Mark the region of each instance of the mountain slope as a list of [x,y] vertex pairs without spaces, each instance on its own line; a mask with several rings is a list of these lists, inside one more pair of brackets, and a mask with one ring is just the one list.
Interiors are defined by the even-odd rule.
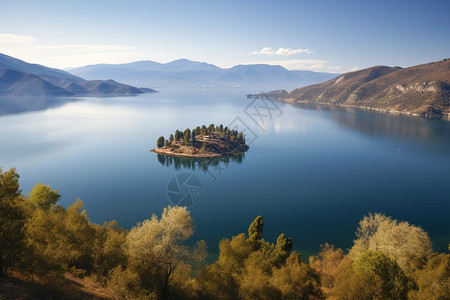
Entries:
[[36,64],[30,64],[18,59],[0,53],[0,96],[71,96],[75,95],[92,96],[101,96],[132,95],[156,91],[149,89],[141,89],[128,85],[122,84],[112,80],[102,80],[88,81],[80,77],[75,76],[65,71],[47,67]]
[[49,78],[57,78],[69,80],[75,82],[84,81],[84,79],[73,75],[65,71],[57,69],[47,67],[37,64],[31,64],[21,60],[0,53],[0,68],[6,68],[25,73],[32,73],[46,80]]
[[[397,112],[430,117],[449,118],[450,110],[450,60],[444,60],[439,62],[430,63],[407,68],[378,66],[354,72],[344,74],[326,82],[296,89],[288,93],[278,94],[278,99],[288,102],[310,102],[342,105],[363,107],[378,110]],[[262,94],[257,96],[266,96]]]
[[41,78],[34,74],[28,73],[19,72],[11,69],[1,68],[0,71],[0,96],[38,96],[42,95],[57,96],[70,96],[75,94],[60,87],[56,86]]
[[257,65],[238,65],[228,69],[223,69],[211,64],[182,59],[163,64],[150,61],[142,61],[125,64],[107,64],[93,65],[72,69],[70,73],[90,79],[98,78],[103,79],[113,78],[119,81],[134,85],[145,86],[151,86],[159,90],[178,89],[236,89],[253,92],[278,88],[292,89],[296,87],[325,81],[336,76],[336,74],[305,71],[290,71],[280,66],[274,66],[261,64]]

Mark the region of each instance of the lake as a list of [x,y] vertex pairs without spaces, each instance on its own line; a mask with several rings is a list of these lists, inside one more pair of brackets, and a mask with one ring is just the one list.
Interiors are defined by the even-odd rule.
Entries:
[[[247,231],[249,225],[256,216],[262,215],[265,223],[265,239],[273,243],[281,232],[293,239],[295,249],[300,251],[304,259],[318,252],[324,241],[346,249],[351,247],[358,221],[368,212],[380,212],[422,227],[430,234],[436,250],[444,251],[450,242],[450,122],[391,115],[368,111],[306,105],[299,107],[276,102],[248,99],[243,94],[185,93],[160,93],[141,95],[136,97],[47,99],[41,98],[0,99],[0,164],[5,170],[16,166],[23,194],[28,194],[36,182],[42,182],[59,191],[62,196],[60,203],[65,206],[81,198],[92,221],[99,223],[116,219],[121,226],[128,228],[154,214],[159,214],[169,203],[168,191],[173,189],[174,177],[196,179],[192,189],[182,186],[179,194],[192,192],[195,204],[189,207],[196,224],[195,239],[206,239],[210,253],[217,253],[219,240]],[[162,135],[167,137],[176,130],[210,123],[227,125],[245,131],[250,148],[245,157],[211,161],[168,159],[148,151],[156,146],[156,139]]]

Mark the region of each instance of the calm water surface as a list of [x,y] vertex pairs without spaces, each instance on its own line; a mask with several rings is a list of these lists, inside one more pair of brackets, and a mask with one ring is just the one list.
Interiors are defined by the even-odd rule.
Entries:
[[[290,105],[249,100],[241,95],[220,95],[208,94],[170,95],[164,93],[121,98],[25,99],[0,99],[0,165],[5,169],[17,167],[23,192],[27,194],[36,182],[47,183],[62,194],[61,204],[65,206],[79,198],[83,201],[92,221],[100,223],[114,219],[127,228],[162,211],[168,204],[167,187],[172,177],[181,173],[192,173],[199,179],[202,187],[201,199],[190,209],[196,225],[195,239],[206,239],[211,253],[217,253],[220,239],[246,232],[249,224],[257,215],[263,215],[265,223],[265,239],[274,243],[282,231],[293,239],[295,247],[304,257],[316,253],[324,241],[346,249],[351,246],[358,220],[369,212],[380,212],[423,227],[432,237],[435,249],[444,251],[450,241],[450,122],[425,120],[411,117],[387,115],[373,112],[320,109],[311,106],[295,107]],[[167,136],[175,130],[210,123],[227,125],[233,122],[240,130],[247,129],[247,140],[252,139],[250,149],[242,159],[207,163],[195,161],[167,161],[150,152],[160,135]]]

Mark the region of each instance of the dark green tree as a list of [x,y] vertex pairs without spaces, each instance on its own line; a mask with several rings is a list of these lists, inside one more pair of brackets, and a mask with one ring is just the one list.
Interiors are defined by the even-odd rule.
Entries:
[[248,230],[249,238],[254,240],[258,240],[262,239],[263,235],[264,222],[262,216],[259,216],[255,218],[255,219],[250,225]]
[[211,133],[213,133],[215,129],[215,128],[214,124],[210,124],[208,128],[208,131]]
[[160,136],[157,141],[157,148],[162,148],[164,146],[165,138],[162,136]]
[[176,130],[175,133],[174,138],[177,143],[181,138],[181,132],[178,130]]
[[183,139],[186,146],[189,145],[191,137],[191,132],[189,128],[185,129],[185,130],[183,134]]
[[222,133],[223,131],[223,126],[221,123],[219,127],[219,132]]
[[169,140],[170,142],[174,142],[174,135],[172,134],[170,134]]
[[276,249],[289,253],[291,252],[293,248],[293,244],[291,239],[286,237],[284,233],[283,233],[278,237],[276,245]]
[[5,172],[0,167],[0,277],[7,268],[16,264],[21,258],[21,253],[25,248],[24,230],[23,230],[26,218],[25,212],[21,197],[21,191],[19,188],[19,176],[13,168]]

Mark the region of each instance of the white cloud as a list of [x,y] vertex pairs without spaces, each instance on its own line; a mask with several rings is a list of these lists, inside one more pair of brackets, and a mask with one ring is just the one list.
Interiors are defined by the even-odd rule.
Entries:
[[313,52],[309,49],[300,49],[302,48],[297,49],[285,48],[281,47],[277,50],[273,50],[273,49],[269,47],[265,47],[259,51],[254,51],[250,54],[255,55],[265,55],[272,56],[276,55],[283,56],[288,56],[305,53],[306,54],[310,54]]
[[349,68],[348,72],[353,72],[358,70],[359,68],[360,67],[355,67],[350,69]]
[[101,45],[79,44],[69,44],[57,45],[40,44],[36,38],[28,36],[4,33],[0,33],[0,51],[5,54],[24,60],[31,63],[37,63],[52,67],[61,68],[76,67],[90,64],[105,63],[120,63],[132,61],[141,55],[134,47],[121,45]]
[[4,46],[4,44],[15,45],[26,45],[31,44],[36,42],[36,40],[34,37],[21,35],[11,34],[4,34],[0,33],[0,45]]
[[330,70],[337,70],[341,69],[341,66],[327,66],[326,68]]
[[103,52],[124,51],[136,49],[133,47],[117,45],[52,45],[50,46],[39,46],[40,49],[53,50],[75,51],[78,52]]
[[326,60],[314,59],[297,59],[285,60],[279,59],[281,60],[264,60],[241,63],[242,64],[258,64],[279,65],[289,70],[307,70],[323,72],[340,73],[341,66],[336,66],[330,65],[330,62]]

